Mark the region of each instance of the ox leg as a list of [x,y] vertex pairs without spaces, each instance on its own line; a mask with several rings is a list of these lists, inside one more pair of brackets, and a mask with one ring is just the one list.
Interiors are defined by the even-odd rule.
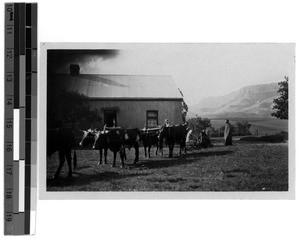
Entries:
[[135,154],[136,160],[138,163],[139,159],[139,145],[137,144],[135,148]]
[[66,157],[69,170],[68,177],[72,177],[72,163],[71,150],[68,150],[66,153]]
[[60,150],[59,153],[59,165],[56,172],[54,176],[54,178],[58,178],[58,177],[63,166],[65,161],[65,152],[64,152]]
[[148,148],[148,156],[150,159],[151,155],[150,157],[151,148],[151,144]]
[[124,149],[123,153],[124,151],[124,160],[126,161],[127,160],[126,155],[126,147],[124,145],[123,149]]
[[103,148],[99,149],[100,160],[98,164],[99,165],[103,164],[102,163],[102,149]]
[[135,145],[134,149],[135,147],[135,159],[133,163],[134,164],[136,164],[139,160],[139,149],[138,145]]
[[183,139],[181,146],[180,144],[180,149],[181,147],[183,151],[184,150],[185,155],[186,153],[186,148],[185,141]]
[[173,151],[174,145],[170,145],[169,148],[169,156],[170,158],[173,157]]
[[156,150],[155,155],[159,154],[158,153],[158,149],[159,147],[157,143],[156,145]]
[[116,159],[117,153],[118,152],[114,151],[113,154],[114,159],[113,157],[113,163],[112,167],[115,167]]
[[104,150],[104,164],[107,164],[107,153],[108,149],[106,147]]
[[123,169],[125,167],[124,162],[124,154],[125,150],[122,148],[120,151],[120,155],[122,166]]
[[160,153],[162,157],[163,154],[163,147],[159,147]]

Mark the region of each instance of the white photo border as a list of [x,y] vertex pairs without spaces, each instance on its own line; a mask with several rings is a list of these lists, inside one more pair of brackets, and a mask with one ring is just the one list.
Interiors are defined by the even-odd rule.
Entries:
[[[40,55],[38,85],[38,158],[38,177],[39,199],[56,200],[107,199],[211,199],[215,200],[222,199],[288,199],[295,199],[295,61],[293,68],[293,75],[289,76],[289,133],[288,147],[289,157],[289,190],[282,192],[196,192],[81,192],[65,192],[67,191],[51,192],[47,192],[46,181],[46,126],[47,74],[47,50],[52,49],[120,49],[131,48],[133,44],[140,47],[151,44],[169,44],[167,43],[82,43],[46,43],[42,42],[40,45]],[[220,44],[269,44],[267,43],[256,43],[217,43]],[[295,53],[295,43],[288,43],[293,47]],[[215,43],[199,43],[196,44],[217,44]],[[169,43],[172,44],[181,44],[179,43]]]

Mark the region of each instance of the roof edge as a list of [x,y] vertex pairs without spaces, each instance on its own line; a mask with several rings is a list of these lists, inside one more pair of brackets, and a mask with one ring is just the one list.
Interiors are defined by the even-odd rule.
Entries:
[[159,98],[143,97],[145,98],[137,97],[89,97],[89,100],[92,101],[96,101],[100,100],[105,101],[181,101],[183,100],[182,96],[181,98]]
[[[77,76],[83,75],[81,76],[87,75],[102,76],[100,75],[105,76],[158,76],[171,77],[172,79],[172,75],[162,74],[115,74],[95,73],[91,74],[85,73],[81,73]],[[49,72],[50,75],[71,75],[68,73],[53,73]]]

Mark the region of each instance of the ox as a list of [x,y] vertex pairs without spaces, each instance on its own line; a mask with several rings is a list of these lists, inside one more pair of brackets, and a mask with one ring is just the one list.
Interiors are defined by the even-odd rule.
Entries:
[[[129,150],[133,147],[135,150],[135,158],[133,164],[136,164],[139,160],[139,145],[140,133],[139,129],[135,128],[129,129],[124,129],[120,127],[108,127],[104,126],[104,131],[113,131],[117,130],[121,136],[124,147],[130,148],[129,149]],[[124,156],[126,160],[126,152]]]
[[96,130],[89,129],[87,130],[78,130],[84,133],[83,134],[81,141],[79,142],[79,146],[81,146],[83,148],[92,147],[94,144],[95,137],[97,132],[99,131],[95,129]]
[[[75,138],[72,129],[66,128],[59,128],[57,129],[47,129],[47,156],[50,158],[52,154],[54,154],[57,150],[59,154],[59,165],[54,176],[54,178],[58,178],[65,161],[66,158],[69,170],[68,177],[72,177],[72,162],[71,151],[74,146],[74,142]],[[73,164],[75,170],[77,163],[77,159],[75,149],[74,151]]]
[[158,142],[159,128],[155,129],[144,129],[140,131],[140,139],[142,142],[144,147],[145,157],[147,157],[147,148],[148,150],[148,156],[150,159],[150,151],[152,146],[156,146],[156,154],[157,156],[159,146]]
[[126,156],[124,146],[124,141],[120,134],[120,131],[116,129],[117,130],[110,130],[98,131],[95,136],[95,139],[93,148],[98,149],[99,149],[100,153],[100,162],[97,164],[102,164],[102,151],[104,148],[104,162],[106,165],[107,161],[107,150],[110,149],[113,153],[114,157],[112,166],[115,167],[117,152],[120,152],[120,156],[122,165],[123,168],[124,166],[124,160]]
[[[106,136],[102,133],[105,131],[101,131],[97,129],[91,130],[93,129],[89,129],[87,130],[80,130],[84,133],[83,134],[82,138],[79,144],[82,148],[91,147],[94,149],[99,149],[100,159],[100,163],[99,161],[98,165],[102,164],[102,159],[103,151],[104,149],[104,159],[105,165],[107,162],[107,158],[108,144]],[[98,141],[97,143],[95,142]]]
[[[124,141],[124,146],[128,147],[129,149],[129,150],[133,147],[135,150],[135,158],[133,164],[136,164],[139,160],[139,145],[140,133],[139,129],[135,128],[133,129],[121,129],[120,132],[121,136]],[[126,156],[125,154],[125,158],[126,160]]]
[[161,151],[163,147],[163,140],[164,138],[167,146],[168,144],[169,148],[169,157],[173,157],[173,151],[175,143],[180,145],[180,149],[179,153],[181,156],[181,150],[184,148],[186,154],[186,138],[187,132],[186,125],[174,125],[172,126],[165,126],[160,130],[159,135],[159,146]]
[[[86,131],[83,131],[84,133],[83,137],[80,143],[79,143],[81,147],[85,147],[92,144],[94,149],[99,149],[100,157],[100,162],[97,164],[102,164],[102,154],[104,149],[104,163],[107,164],[107,153],[108,149],[112,149],[113,152],[119,149],[119,138],[121,138],[121,142],[123,147],[127,146],[129,149],[134,146],[135,150],[135,154],[134,165],[139,161],[139,134],[140,134],[138,129],[123,129],[119,127],[107,127],[105,125],[103,131],[95,130],[90,129]],[[107,134],[110,132],[117,132],[119,136],[117,137],[113,134]],[[122,151],[122,156],[126,159],[125,148],[123,153]]]

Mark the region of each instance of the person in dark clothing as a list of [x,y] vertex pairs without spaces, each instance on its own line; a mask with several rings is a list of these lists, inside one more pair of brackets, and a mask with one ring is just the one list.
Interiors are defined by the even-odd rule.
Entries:
[[200,147],[205,148],[214,146],[211,143],[211,142],[208,136],[205,131],[206,130],[202,130],[201,134],[199,138],[199,140],[200,144],[199,142]]
[[232,145],[232,132],[231,123],[230,125],[228,118],[225,122],[224,137],[225,142],[225,146]]

